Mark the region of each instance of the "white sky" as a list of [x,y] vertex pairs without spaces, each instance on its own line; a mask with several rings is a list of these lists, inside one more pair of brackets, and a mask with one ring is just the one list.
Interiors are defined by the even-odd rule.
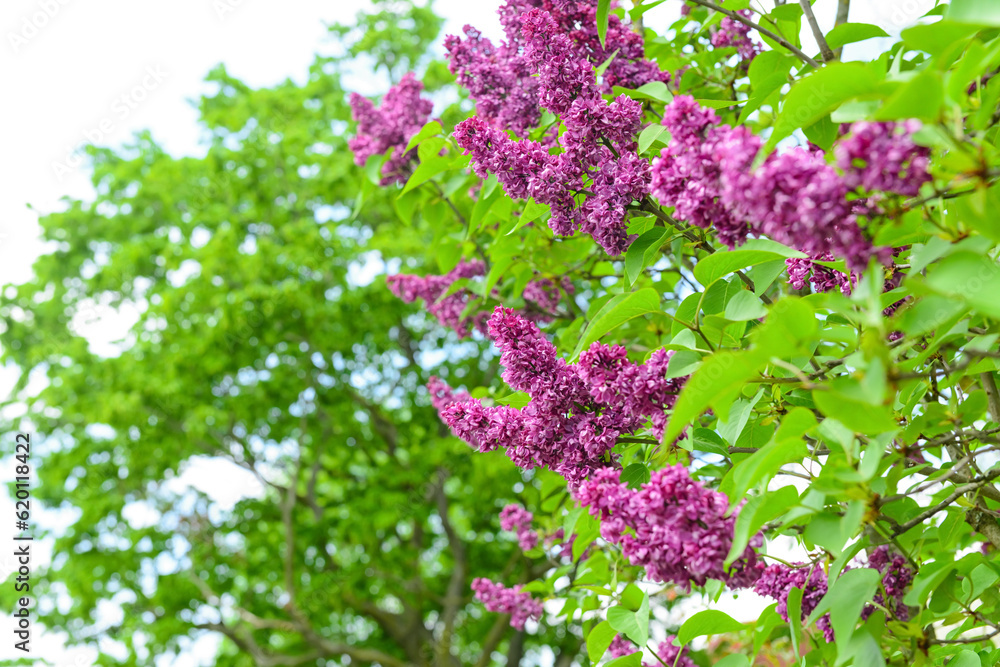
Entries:
[[[36,212],[58,210],[60,197],[90,198],[89,176],[76,160],[80,145],[90,140],[101,145],[121,145],[140,129],[151,128],[154,138],[173,154],[200,154],[196,111],[189,102],[204,90],[203,78],[213,66],[223,61],[231,74],[255,87],[273,85],[287,78],[302,82],[315,53],[330,50],[325,23],[350,21],[366,0],[298,0],[290,3],[277,0],[89,0],[3,0],[0,10],[0,89],[6,98],[0,116],[0,286],[28,280],[31,265],[40,250]],[[894,35],[934,5],[933,0],[855,0],[851,21],[877,23]],[[456,33],[468,22],[494,36],[499,28],[494,12],[500,0],[437,0],[434,7],[447,19],[446,32]],[[255,487],[245,478],[204,463],[192,467],[182,480],[201,488],[224,477],[233,482],[217,498],[224,506]],[[59,665],[91,665],[90,653],[60,651],[52,634],[43,638],[36,625],[32,639],[33,657],[44,657]],[[24,657],[11,646],[13,624],[7,610],[0,614],[0,659]],[[7,553],[13,507],[6,496],[0,502],[0,532],[0,553]],[[672,0],[646,18],[663,26],[678,12],[679,0]],[[818,0],[817,11],[824,26],[831,26],[836,0]],[[37,544],[33,569],[48,561],[45,545]],[[10,557],[0,557],[0,581],[11,568]],[[9,391],[10,374],[0,371],[0,391]],[[194,651],[203,656],[212,648],[205,644]],[[196,664],[192,655],[173,664]],[[13,474],[2,472],[4,483]],[[2,469],[10,472],[9,458]]]

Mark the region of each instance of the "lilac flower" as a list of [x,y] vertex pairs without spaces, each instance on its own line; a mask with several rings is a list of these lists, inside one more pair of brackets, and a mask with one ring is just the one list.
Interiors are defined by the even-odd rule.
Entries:
[[363,166],[370,156],[384,153],[390,149],[394,150],[393,155],[382,167],[382,186],[395,182],[404,182],[408,176],[411,164],[416,156],[416,151],[403,152],[408,142],[426,123],[432,109],[432,101],[420,97],[423,86],[412,73],[406,73],[398,84],[390,88],[383,98],[381,107],[376,107],[371,101],[353,92],[350,98],[353,119],[358,122],[358,134],[347,143],[353,152],[357,166]]
[[[748,65],[760,51],[760,45],[749,38],[749,26],[726,15],[720,22],[719,27],[711,36],[712,46],[716,48],[735,47],[743,65]],[[746,18],[750,18],[753,14],[748,10],[742,10],[737,13]]]
[[510,129],[520,136],[524,136],[537,125],[542,113],[538,103],[538,80],[530,75],[516,44],[502,43],[497,47],[472,26],[466,25],[464,29],[466,40],[450,34],[445,41],[449,70],[456,75],[457,83],[468,90],[471,98],[476,101],[476,113],[498,129]]
[[871,191],[882,191],[908,196],[917,196],[922,185],[932,180],[928,172],[930,156],[930,150],[913,142],[912,135],[922,127],[919,121],[910,120],[901,123],[883,122],[859,122],[852,124],[848,135],[838,141],[834,148],[837,166],[843,173],[843,179],[849,188],[861,188]]
[[719,240],[731,248],[742,243],[749,233],[766,236],[816,257],[828,254],[845,258],[851,270],[863,270],[873,255],[886,262],[885,252],[875,250],[861,232],[847,197],[848,187],[820,153],[800,148],[769,155],[758,168],[752,167],[762,141],[743,126],[733,128],[718,124],[715,114],[699,108],[689,96],[677,96],[667,107],[663,123],[671,132],[672,142],[653,163],[652,190],[661,203],[674,207],[676,216],[700,227],[715,229]]
[[[868,560],[869,567],[876,569],[882,574],[882,590],[876,593],[873,601],[889,610],[896,620],[905,621],[909,619],[909,610],[903,602],[903,598],[912,582],[915,574],[912,569],[908,567],[906,559],[902,555],[891,553],[887,545],[881,545],[870,554]],[[863,620],[867,619],[876,608],[872,606],[866,606],[863,610],[861,616]]]
[[508,588],[484,578],[475,578],[471,587],[477,599],[482,602],[488,611],[507,614],[511,614],[510,625],[516,629],[523,630],[525,623],[528,619],[539,620],[543,613],[543,607],[540,602],[531,597],[530,593],[520,591],[522,586],[518,585],[512,588]]
[[[806,620],[827,592],[827,574],[816,564],[794,568],[779,563],[765,568],[754,585],[754,589],[758,594],[778,600],[776,611],[785,621],[789,621],[787,604],[788,596],[793,588],[800,588],[803,592],[801,603],[801,621]],[[833,631],[830,625],[829,614],[825,614],[817,622],[817,626],[822,630],[827,641],[834,641]]]
[[[455,141],[472,157],[473,170],[483,178],[495,173],[509,196],[522,199],[530,197],[551,207],[550,227],[559,235],[572,235],[579,229],[592,236],[612,257],[624,253],[632,239],[626,232],[626,209],[633,201],[644,198],[649,190],[650,174],[647,162],[636,155],[636,135],[640,127],[642,104],[623,95],[609,104],[604,101],[592,65],[550,12],[535,7],[515,18],[507,17],[506,28],[519,27],[523,46],[521,54],[523,64],[537,77],[539,102],[551,112],[561,115],[566,130],[558,140],[564,152],[550,155],[549,146],[530,140],[515,141],[485,118],[472,117],[456,126]],[[578,206],[575,196],[587,183],[594,194]],[[546,6],[565,7],[570,4],[547,1]]]
[[748,587],[759,574],[754,548],[761,545],[762,539],[757,535],[740,557],[741,564],[731,572],[726,572],[724,562],[731,547],[736,516],[725,517],[729,503],[724,494],[707,489],[692,480],[684,466],[677,465],[652,472],[651,480],[635,491],[619,480],[620,471],[608,468],[595,471],[590,479],[580,484],[575,493],[580,504],[589,508],[591,515],[601,520],[601,535],[605,540],[622,546],[622,553],[632,565],[643,566],[652,581],[674,583],[687,590],[691,584],[703,585],[709,578],[727,581],[732,587]]
[[500,513],[500,525],[503,530],[516,533],[522,551],[529,551],[538,545],[538,534],[531,527],[533,514],[520,505],[514,504],[507,504]]
[[789,277],[789,284],[796,289],[803,289],[807,280],[812,284],[815,292],[828,292],[838,288],[844,295],[850,295],[853,287],[858,278],[856,274],[848,275],[815,263],[815,260],[824,261],[834,261],[834,256],[828,252],[813,258],[789,258],[785,260]]
[[658,645],[656,653],[660,660],[654,663],[650,662],[642,662],[643,667],[660,667],[663,663],[676,667],[697,667],[696,663],[686,656],[687,647],[678,647],[673,644],[675,637],[669,634],[665,641]]
[[470,335],[470,326],[482,330],[484,318],[462,317],[463,312],[468,304],[474,297],[472,293],[464,289],[441,299],[456,280],[484,275],[486,265],[480,261],[462,261],[454,269],[444,276],[431,275],[424,277],[402,274],[387,277],[388,287],[393,293],[407,303],[420,299],[426,302],[428,312],[436,318],[441,324],[454,330],[463,338]]
[[450,70],[456,75],[459,85],[467,88],[476,105],[477,114],[491,126],[504,130],[512,130],[522,138],[538,123],[544,103],[537,70],[529,66],[531,57],[529,40],[522,31],[524,14],[533,10],[547,12],[563,42],[562,51],[575,62],[574,67],[591,69],[616,54],[597,85],[600,93],[609,93],[614,85],[633,89],[654,80],[668,81],[670,75],[643,57],[643,38],[611,14],[603,47],[597,35],[595,5],[573,0],[508,0],[498,11],[507,39],[496,46],[470,25],[464,27],[465,39],[450,35],[445,41]]
[[606,652],[606,657],[613,659],[628,655],[637,651],[638,647],[634,644],[622,634],[617,634],[613,639]]
[[595,343],[581,355],[579,365],[570,365],[556,355],[556,347],[546,339],[537,326],[515,311],[498,306],[489,321],[489,332],[501,352],[502,377],[511,388],[528,393],[531,401],[520,410],[505,406],[486,406],[476,399],[448,404],[439,413],[454,433],[482,452],[502,448],[517,466],[527,469],[544,466],[562,475],[572,484],[579,483],[593,471],[604,466],[604,455],[614,447],[619,435],[635,432],[649,420],[654,434],[662,434],[666,424],[665,409],[672,405],[684,382],[683,378],[667,380],[664,376],[671,353],[661,350],[654,352],[647,364],[633,364],[626,359],[624,348]]

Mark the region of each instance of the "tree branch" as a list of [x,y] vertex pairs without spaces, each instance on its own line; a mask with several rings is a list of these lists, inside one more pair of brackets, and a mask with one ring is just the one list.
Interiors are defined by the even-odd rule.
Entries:
[[819,68],[821,64],[806,54],[800,49],[796,47],[783,37],[744,17],[737,12],[726,9],[715,3],[707,0],[687,0],[690,2],[719,12],[756,30],[761,34],[768,37],[788,50],[805,63],[815,68]]
[[820,27],[813,11],[809,0],[799,0],[799,3],[808,22],[813,35],[820,49],[822,55],[825,62],[829,62],[836,59],[836,55],[827,43],[824,35]]

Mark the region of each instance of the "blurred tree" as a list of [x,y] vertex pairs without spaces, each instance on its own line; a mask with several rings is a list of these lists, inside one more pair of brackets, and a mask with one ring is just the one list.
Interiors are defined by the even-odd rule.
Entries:
[[[33,492],[45,506],[75,513],[76,521],[56,538],[54,564],[35,578],[41,622],[69,633],[69,644],[101,646],[100,664],[140,665],[191,647],[191,640],[213,632],[223,637],[215,665],[377,664],[385,666],[518,664],[550,648],[567,665],[579,651],[579,639],[558,629],[531,635],[510,629],[507,617],[484,613],[471,602],[470,580],[476,575],[528,582],[542,565],[523,556],[511,536],[498,537],[497,513],[506,500],[535,492],[506,460],[475,454],[448,435],[427,403],[428,349],[449,351],[433,372],[454,378],[458,361],[473,359],[471,384],[486,384],[497,369],[477,343],[462,343],[389,293],[380,277],[397,257],[421,257],[428,223],[399,224],[390,192],[378,188],[366,202],[363,216],[351,217],[360,184],[345,142],[350,115],[339,76],[347,60],[318,59],[302,87],[291,82],[254,91],[219,68],[208,77],[218,88],[199,105],[211,141],[205,157],[172,158],[146,134],[122,150],[91,149],[96,200],[75,202],[40,221],[52,251],[38,259],[31,282],[4,290],[1,304],[3,360],[21,371],[11,404],[28,406],[15,425],[38,433],[33,462],[40,480]],[[440,26],[436,16],[409,2],[382,3],[360,22],[365,36],[350,48],[350,56],[368,53],[391,71],[417,63]],[[246,494],[231,510],[173,481],[185,467],[216,458],[248,471],[261,483],[261,492]],[[94,348],[83,335],[89,319],[116,311],[137,316],[113,355]]]

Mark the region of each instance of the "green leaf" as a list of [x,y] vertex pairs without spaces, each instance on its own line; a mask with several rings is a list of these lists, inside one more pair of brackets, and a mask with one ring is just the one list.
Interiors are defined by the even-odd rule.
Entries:
[[606,663],[604,667],[641,667],[642,651],[637,651],[633,653],[616,659]]
[[947,663],[947,667],[982,667],[983,664],[978,654],[968,649],[964,649],[957,654],[954,659]]
[[661,310],[659,293],[654,288],[645,288],[632,292],[615,296],[596,314],[584,332],[572,356],[574,359],[592,343],[596,341],[602,336],[629,320],[643,315]]
[[669,233],[664,227],[657,227],[644,233],[631,244],[626,254],[624,263],[627,284],[630,288],[658,250]]
[[591,661],[595,663],[599,661],[604,655],[617,633],[608,621],[602,621],[593,628],[587,636],[586,642],[588,655]]
[[985,315],[1000,319],[1000,301],[996,298],[1000,291],[1000,266],[995,262],[977,254],[966,251],[959,251],[947,257],[928,269],[925,284],[933,291],[969,305]]
[[516,222],[512,227],[505,235],[510,235],[514,233],[524,226],[540,217],[550,210],[549,205],[536,202],[533,198],[526,200],[524,208],[521,213]]
[[616,49],[608,58],[595,69],[595,74],[598,76],[602,76],[607,69],[611,64],[621,49]]
[[968,23],[983,26],[1000,27],[1000,4],[992,0],[952,0],[946,12],[946,19],[951,21]]
[[832,586],[809,617],[809,622],[814,623],[825,613],[829,612],[831,625],[837,638],[838,644],[849,641],[865,604],[871,601],[878,587],[881,576],[877,570],[869,568],[856,568],[843,573]]
[[813,399],[817,408],[826,416],[837,420],[856,433],[873,435],[890,431],[900,427],[893,418],[891,410],[884,406],[871,404],[848,396],[840,392],[814,390]]
[[769,242],[765,239],[758,239],[764,242],[756,244],[749,249],[745,247],[738,250],[714,253],[698,262],[694,269],[694,275],[703,286],[708,287],[717,280],[738,270],[758,265],[766,262],[790,257],[803,258],[805,254],[787,247],[775,242]]
[[728,445],[716,432],[705,428],[694,428],[691,437],[691,443],[694,450],[718,454],[727,457],[729,456]]
[[952,47],[956,43],[964,41],[979,31],[977,26],[948,20],[944,20],[931,24],[923,24],[914,26],[902,31],[901,36],[904,44],[910,48],[926,52],[932,55],[937,55]]
[[629,485],[629,487],[635,489],[651,480],[651,474],[647,466],[641,463],[632,463],[625,467],[621,474],[620,480]]
[[801,602],[803,594],[803,590],[799,588],[792,588],[788,595],[786,604],[787,608],[787,612],[790,628],[790,635],[794,654],[798,660],[800,651],[799,645],[801,634]]
[[798,501],[799,495],[798,491],[792,486],[788,486],[757,496],[751,497],[739,512],[734,528],[733,542],[725,563],[726,568],[741,555],[751,539],[765,523],[780,516],[786,512]]
[[898,89],[877,112],[875,118],[879,120],[890,120],[914,118],[929,121],[935,121],[939,118],[944,102],[944,83],[940,73],[932,69],[925,69]]
[[676,643],[682,646],[686,645],[694,638],[744,630],[746,626],[722,611],[709,609],[696,613],[685,621],[677,633]]
[[422,129],[410,139],[403,153],[407,153],[427,138],[441,134],[444,129],[438,121],[432,120],[424,125]]
[[609,609],[607,613],[607,619],[612,628],[623,633],[639,646],[644,646],[648,640],[649,609],[648,604],[648,596],[644,596],[642,605],[638,611],[633,611],[623,606],[616,606]]
[[743,321],[760,319],[766,316],[768,312],[760,300],[753,292],[745,290],[741,290],[734,295],[726,305],[724,315],[725,319],[734,321]]
[[652,124],[641,131],[638,138],[638,153],[642,154],[667,132],[667,130],[663,125],[657,124]]
[[605,48],[605,42],[608,26],[608,22],[610,6],[610,0],[598,0],[598,4],[596,12],[596,17],[598,36],[602,48]]
[[739,654],[731,654],[715,662],[713,667],[750,667],[749,659],[745,655]]
[[445,156],[437,156],[420,163],[411,175],[401,193],[401,195],[405,194],[433,178],[435,176],[452,168],[453,164],[453,159]]
[[770,151],[783,139],[789,136],[797,129],[810,126],[850,99],[875,91],[880,80],[871,67],[866,64],[854,62],[832,62],[793,85],[786,97],[765,150]]
[[847,44],[854,43],[877,37],[888,37],[889,35],[881,28],[875,25],[862,23],[845,23],[835,27],[826,36],[826,40],[831,49],[836,49]]
[[[731,473],[733,482],[733,490],[730,495],[731,503],[735,505],[749,489],[755,486],[762,481],[769,480],[784,465],[801,460],[809,453],[805,444],[801,439],[801,434],[797,437],[780,437],[780,430],[769,443],[736,466]],[[796,408],[795,411],[803,411],[805,408]]]
[[753,351],[719,351],[705,359],[702,364],[686,383],[674,407],[663,441],[671,444],[686,426],[710,407],[716,412],[720,419],[726,419],[732,402],[738,395],[746,382],[757,375],[766,362],[766,355]]

